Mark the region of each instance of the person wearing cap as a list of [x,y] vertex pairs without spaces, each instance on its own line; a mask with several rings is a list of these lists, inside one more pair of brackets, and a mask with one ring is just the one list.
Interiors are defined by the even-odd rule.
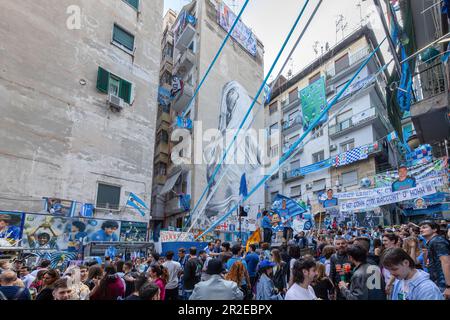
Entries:
[[408,176],[408,169],[405,164],[404,166],[403,164],[399,166],[398,171],[399,178],[392,184],[392,192],[394,192],[408,189],[416,187],[416,179],[412,177]]
[[244,295],[235,282],[223,279],[222,274],[225,270],[224,269],[221,261],[217,259],[213,259],[209,261],[206,272],[210,277],[207,281],[203,281],[196,284],[192,293],[188,300],[243,300]]
[[283,300],[281,294],[277,291],[271,278],[273,272],[273,268],[277,264],[267,260],[263,260],[258,264],[258,269],[261,275],[257,283],[256,294],[256,300]]

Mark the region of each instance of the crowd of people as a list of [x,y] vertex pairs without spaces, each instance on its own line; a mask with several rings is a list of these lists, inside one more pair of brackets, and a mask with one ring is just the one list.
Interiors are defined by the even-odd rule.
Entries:
[[327,230],[302,232],[291,239],[286,239],[279,247],[272,247],[270,242],[248,245],[246,249],[241,243],[211,242],[202,251],[195,248],[180,248],[177,252],[169,251],[162,255],[153,252],[147,259],[136,258],[132,261],[124,261],[117,257],[113,259],[106,257],[103,263],[92,261],[82,265],[72,265],[64,270],[50,269],[50,260],[41,260],[38,266],[30,266],[21,260],[0,260],[0,300],[235,300],[441,300],[450,299],[450,248],[448,224],[431,221],[423,221],[418,225],[410,223],[389,229],[379,226],[371,230],[352,228],[331,228]]

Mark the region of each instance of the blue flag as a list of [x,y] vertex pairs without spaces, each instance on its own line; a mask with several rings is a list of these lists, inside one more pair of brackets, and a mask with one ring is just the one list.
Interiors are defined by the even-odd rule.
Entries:
[[127,203],[127,207],[128,206],[135,208],[138,212],[139,211],[142,216],[146,216],[145,215],[146,210],[148,210],[148,206],[146,205],[144,201],[134,194],[132,193],[130,193]]
[[272,206],[272,210],[277,213],[284,219],[287,219],[300,215],[302,216],[308,211],[298,203],[292,199],[285,196],[281,195],[278,194],[275,198],[273,203]]
[[247,187],[246,174],[244,173],[241,177],[240,183],[239,194],[240,196],[244,198],[248,196],[248,191]]

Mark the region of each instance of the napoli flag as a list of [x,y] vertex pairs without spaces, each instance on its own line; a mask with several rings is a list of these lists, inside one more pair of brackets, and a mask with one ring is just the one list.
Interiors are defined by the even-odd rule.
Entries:
[[128,206],[135,208],[138,212],[139,211],[142,216],[146,216],[145,215],[146,210],[148,210],[148,206],[146,205],[144,201],[134,194],[132,193],[130,193],[127,203],[127,207]]

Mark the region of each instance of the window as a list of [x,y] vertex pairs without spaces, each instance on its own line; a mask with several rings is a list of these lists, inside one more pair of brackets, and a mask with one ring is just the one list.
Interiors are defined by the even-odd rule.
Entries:
[[127,50],[131,52],[134,52],[134,43],[135,39],[133,35],[122,28],[115,24],[114,23],[113,36],[113,42],[122,46]]
[[279,148],[278,144],[271,147],[271,157],[275,157],[278,156],[279,152]]
[[167,173],[167,165],[165,163],[159,162],[161,163],[158,163],[156,171],[157,174],[155,175],[160,176],[165,176]]
[[340,146],[341,150],[341,153],[347,152],[354,149],[355,145],[354,140],[352,140],[341,144]]
[[357,171],[350,171],[352,172],[344,173],[342,175],[342,183],[343,187],[358,185],[358,178]]
[[273,176],[272,174],[271,180],[275,180],[279,178],[279,172],[275,173]]
[[269,107],[269,114],[271,115],[277,112],[278,110],[278,102],[276,102],[272,103]]
[[276,123],[272,125],[271,124],[269,133],[270,135],[274,134],[274,131],[278,130],[279,126],[278,128],[278,123]]
[[100,183],[98,185],[96,208],[115,210],[119,210],[121,187]]
[[296,111],[290,114],[289,117],[289,123],[291,123],[296,120],[297,120],[298,116],[299,118],[300,112],[301,111],[297,110]]
[[99,66],[98,72],[97,85],[97,89],[101,92],[108,94],[113,94],[118,96],[123,99],[126,103],[131,104],[132,87],[131,83],[112,74]]
[[324,151],[322,149],[322,151],[315,153],[312,155],[313,163],[317,163],[323,161],[325,157],[324,155]]
[[278,194],[278,191],[274,192],[272,192],[271,195],[271,202],[273,203],[275,199]]
[[296,197],[301,196],[301,186],[299,185],[297,186],[291,187],[291,197]]
[[313,189],[312,187],[313,192],[321,191],[326,189],[326,179],[322,179],[313,182]]
[[289,103],[291,103],[298,100],[299,98],[298,92],[298,88],[296,88],[296,89],[290,92],[289,95]]
[[168,143],[169,139],[169,136],[167,131],[163,130],[161,132],[161,140],[166,143]]
[[347,52],[344,56],[335,61],[335,73],[338,74],[342,71],[349,67],[350,63],[349,62],[349,55]]
[[311,84],[315,82],[320,79],[321,75],[321,73],[319,72],[313,76],[309,79],[309,84]]
[[127,3],[131,6],[137,10],[139,9],[139,0],[122,0]]
[[299,168],[300,168],[300,159],[296,160],[295,160],[290,163],[291,165],[291,170],[295,170]]
[[345,121],[351,118],[353,114],[352,110],[347,110],[349,111],[346,111],[342,113],[337,116],[337,122],[340,123]]
[[176,219],[176,228],[181,229],[183,228],[183,219],[184,218],[180,217]]

